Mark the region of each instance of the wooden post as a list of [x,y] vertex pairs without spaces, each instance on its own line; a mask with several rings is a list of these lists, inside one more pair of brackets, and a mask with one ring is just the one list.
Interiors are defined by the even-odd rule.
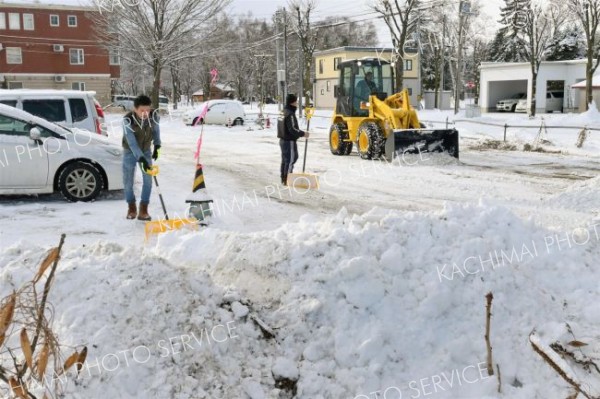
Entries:
[[486,306],[486,324],[485,337],[487,352],[487,367],[488,375],[490,376],[494,375],[494,371],[492,357],[492,349],[490,341],[491,317],[491,307],[492,305],[493,295],[490,291],[486,296],[487,305]]
[[508,125],[505,122],[504,129],[504,142],[506,142],[506,138]]

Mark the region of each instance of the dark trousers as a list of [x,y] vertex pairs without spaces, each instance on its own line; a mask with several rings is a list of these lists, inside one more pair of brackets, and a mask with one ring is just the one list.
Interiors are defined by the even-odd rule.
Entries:
[[280,167],[281,177],[282,181],[286,181],[288,174],[293,172],[294,165],[298,159],[298,152],[297,145],[296,141],[280,139],[280,146],[282,155],[281,168]]

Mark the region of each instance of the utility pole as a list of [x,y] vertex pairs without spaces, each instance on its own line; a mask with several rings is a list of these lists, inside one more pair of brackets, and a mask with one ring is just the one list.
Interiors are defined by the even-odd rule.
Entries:
[[[422,93],[423,95],[422,72],[422,53],[420,36],[421,14],[421,10],[417,7],[417,22],[416,31],[417,53],[417,64],[418,64],[417,68],[418,78],[417,76],[418,82],[418,93],[417,98],[423,98]],[[421,106],[421,101],[419,101],[418,110]]]
[[462,81],[464,65],[463,67],[463,58],[464,36],[463,32],[467,17],[471,15],[477,15],[477,13],[471,12],[471,5],[470,0],[461,0],[459,6],[459,34],[458,49],[456,70],[455,83],[455,104],[454,111],[456,115],[459,111],[461,90],[463,86]]
[[440,100],[438,104],[439,109],[443,109],[445,82],[445,61],[446,43],[445,39],[446,35],[446,14],[443,15],[442,33],[441,54],[442,58],[441,73],[441,81],[440,83],[441,87]]
[[277,88],[277,96],[279,100],[278,103],[278,110],[281,111],[282,109],[282,88],[280,72],[280,67],[281,63],[280,56],[280,51],[281,39],[279,36],[279,26],[281,13],[281,9],[278,9],[275,14],[276,16],[275,20],[276,44],[276,66]]
[[284,68],[285,74],[284,93],[283,102],[287,98],[288,92],[289,71],[288,70],[288,55],[287,22],[287,11],[284,7],[283,12],[284,34]]
[[300,48],[298,51],[299,69],[299,89],[298,96],[299,114],[301,120],[303,116],[303,108],[304,74],[304,67],[303,50],[302,52]]

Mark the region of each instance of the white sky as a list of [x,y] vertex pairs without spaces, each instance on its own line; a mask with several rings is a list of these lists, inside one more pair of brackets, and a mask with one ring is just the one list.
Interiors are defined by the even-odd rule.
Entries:
[[[369,6],[373,0],[316,0],[317,4],[317,8],[314,14],[314,20],[317,21],[330,15],[347,16],[357,19],[363,19],[375,16]],[[228,10],[230,14],[244,14],[251,12],[257,18],[265,18],[269,19],[279,7],[284,7],[288,5],[288,0],[233,0]],[[487,35],[490,36],[494,33],[497,27],[496,23],[499,18],[499,9],[504,0],[479,0],[484,4],[483,9],[489,23],[486,24],[488,30]],[[82,5],[92,3],[88,0],[8,0],[7,3],[41,3],[64,4]],[[384,46],[391,45],[391,40],[387,28],[380,19],[374,21],[382,23],[378,33],[380,45]],[[131,3],[138,0],[122,0],[126,3]],[[459,0],[446,0],[458,4]],[[433,0],[423,0],[424,4]],[[111,0],[116,2],[121,0]],[[4,0],[0,0],[0,5],[3,1]]]
[[[354,19],[361,19],[375,16],[369,6],[372,0],[316,0],[317,6],[314,16],[316,21],[331,15],[342,16],[348,16]],[[244,14],[251,11],[255,17],[262,18],[270,18],[278,8],[284,7],[288,4],[288,0],[234,0],[229,8],[231,13],[236,14]],[[483,0],[483,10],[487,15],[491,23],[490,23],[488,35],[495,33],[496,28],[495,23],[499,18],[499,10],[504,0]],[[378,30],[380,45],[390,45],[391,41],[389,33],[384,23],[380,20],[374,20],[382,23],[381,29]],[[450,1],[458,4],[458,0],[454,1]],[[424,0],[425,3],[432,0]]]

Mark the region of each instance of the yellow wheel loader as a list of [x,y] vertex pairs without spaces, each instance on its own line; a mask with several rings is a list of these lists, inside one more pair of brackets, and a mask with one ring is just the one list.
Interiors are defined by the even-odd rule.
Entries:
[[356,144],[359,155],[365,159],[377,159],[382,156],[391,161],[396,157],[406,153],[437,152],[446,152],[454,157],[459,158],[459,138],[458,131],[454,129],[428,129],[419,121],[416,111],[410,106],[409,91],[405,89],[399,93],[394,93],[394,85],[393,65],[389,62],[375,58],[365,58],[358,60],[348,60],[338,64],[339,74],[338,84],[335,88],[336,106],[329,135],[330,150],[335,155],[349,155]]

